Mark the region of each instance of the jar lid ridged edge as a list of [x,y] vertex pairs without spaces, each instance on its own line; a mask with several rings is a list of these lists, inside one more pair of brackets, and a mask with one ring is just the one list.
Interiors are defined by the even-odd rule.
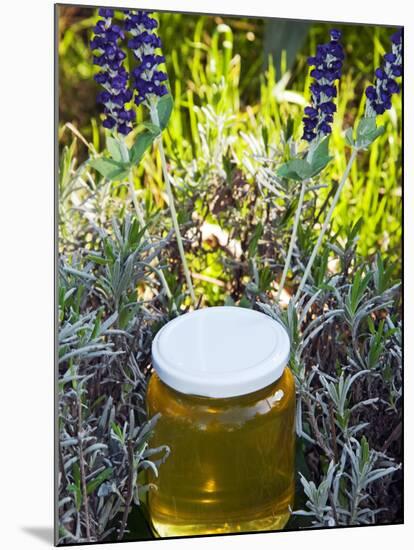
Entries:
[[[287,331],[280,323],[269,316],[257,311],[233,306],[215,306],[186,313],[170,321],[160,329],[154,338],[152,345],[152,353],[153,367],[162,381],[177,391],[186,394],[196,395],[213,398],[225,398],[243,395],[257,391],[276,381],[282,374],[288,362],[290,353],[290,343]],[[256,319],[269,324],[276,340],[275,351],[263,360],[253,364],[248,368],[217,373],[184,370],[168,360],[168,350],[162,349],[162,340],[167,331],[180,329],[179,325],[194,320],[196,316],[202,316],[208,327],[209,317],[217,319],[217,315],[222,315],[221,311],[231,319],[232,315],[237,322],[237,317],[250,316],[251,320]],[[229,330],[234,330],[234,326],[230,326]]]

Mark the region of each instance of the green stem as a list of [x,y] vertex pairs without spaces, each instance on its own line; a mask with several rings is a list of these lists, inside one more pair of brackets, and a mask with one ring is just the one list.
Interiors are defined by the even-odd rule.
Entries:
[[287,275],[290,265],[294,247],[296,240],[297,231],[305,194],[306,186],[308,180],[303,180],[302,183],[300,193],[299,200],[296,212],[288,251],[281,280],[279,284],[278,292],[276,298],[276,302],[278,303],[285,284],[286,279]]
[[[149,241],[150,237],[149,232],[146,226],[144,215],[143,211],[137,199],[135,190],[133,182],[133,169],[131,168],[129,172],[128,179],[128,185],[130,194],[134,207],[138,221],[141,227],[145,229],[144,234]],[[162,270],[157,270],[161,283],[165,291],[167,298],[172,301],[172,306],[174,311],[177,310],[176,306],[175,301],[172,300],[172,294],[164,274]],[[120,146],[121,152],[124,162],[129,162],[129,157],[128,150],[124,141],[120,140]],[[155,261],[156,265],[158,265],[158,261],[156,258]]]
[[[130,196],[133,203],[136,215],[139,223],[142,228],[144,228],[146,224],[145,223],[144,215],[136,197],[136,194],[133,182],[132,172],[132,168],[128,176],[128,184]],[[146,232],[147,234],[147,229]]]
[[294,298],[294,302],[296,302],[304,287],[308,278],[315,259],[321,245],[329,224],[343,188],[346,182],[353,163],[357,155],[357,149],[353,149],[344,173],[338,187],[322,227],[317,241],[311,255]]
[[[160,155],[163,174],[165,182],[171,216],[176,237],[179,251],[190,296],[194,306],[196,306],[196,299],[193,287],[190,273],[187,262],[177,217],[172,189],[167,168],[166,159],[161,136],[157,139]],[[160,125],[158,113],[155,105],[151,105],[150,111],[152,123],[159,127]]]

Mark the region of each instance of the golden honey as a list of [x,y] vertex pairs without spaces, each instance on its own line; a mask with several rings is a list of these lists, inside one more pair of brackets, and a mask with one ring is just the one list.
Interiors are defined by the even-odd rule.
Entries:
[[160,466],[158,479],[150,472],[149,480],[159,488],[148,493],[148,505],[151,525],[156,536],[162,537],[262,531],[282,529],[288,520],[294,497],[295,396],[294,379],[288,367],[276,381],[254,392],[225,398],[215,398],[186,394],[175,390],[163,382],[155,372],[150,376],[147,392],[147,409],[149,417],[161,412],[150,446],[169,445],[171,453],[165,463]]

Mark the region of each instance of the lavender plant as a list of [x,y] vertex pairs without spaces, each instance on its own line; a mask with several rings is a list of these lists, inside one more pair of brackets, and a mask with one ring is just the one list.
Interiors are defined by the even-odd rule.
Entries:
[[[284,323],[290,333],[293,352],[292,365],[298,387],[297,432],[302,440],[303,449],[307,448],[319,465],[316,469],[325,472],[318,487],[301,474],[301,483],[307,498],[306,510],[298,510],[294,514],[312,517],[312,525],[323,526],[373,524],[384,510],[374,502],[379,480],[386,486],[392,483],[393,476],[401,467],[384,453],[397,437],[401,426],[397,423],[379,452],[370,448],[368,440],[372,439],[373,422],[386,422],[387,410],[394,405],[395,395],[401,398],[401,364],[399,331],[394,322],[399,305],[399,284],[394,284],[385,271],[380,256],[375,264],[358,268],[353,262],[360,220],[351,230],[345,247],[328,240],[322,254],[318,257],[336,205],[358,151],[365,149],[385,131],[376,125],[376,117],[391,106],[391,97],[399,88],[393,77],[401,74],[401,31],[392,36],[393,52],[384,56],[384,68],[376,71],[376,85],[367,89],[367,102],[365,116],[358,125],[354,141],[352,129],[345,134],[352,150],[346,169],[335,193],[305,268],[302,254],[297,259],[299,266],[297,273],[303,272],[294,297],[290,299],[286,312],[281,305],[281,295],[300,231],[300,220],[306,208],[306,193],[316,189],[310,182],[329,162],[328,144],[336,91],[332,84],[334,78],[339,78],[343,56],[341,47],[337,43],[340,33],[331,31],[335,50],[329,55],[329,44],[317,48],[318,55],[308,61],[315,67],[311,74],[317,81],[312,83],[312,106],[305,109],[303,139],[311,144],[305,153],[283,164],[276,172],[279,178],[301,182],[301,188],[295,213],[289,247],[279,288],[273,304],[266,293],[257,294],[257,304],[261,309]],[[277,196],[284,198],[290,191],[277,179],[266,186]],[[338,254],[341,268],[329,275],[328,258],[330,250]],[[384,363],[393,382],[387,389],[381,387],[379,370]],[[388,284],[378,286],[385,275]],[[327,66],[328,58],[334,65],[334,70]],[[312,287],[306,287],[308,278],[312,278]],[[322,96],[323,85],[330,96]],[[327,71],[331,80],[323,81]],[[328,108],[319,108],[326,103]]]
[[93,59],[94,64],[98,65],[101,69],[95,76],[95,80],[104,87],[105,91],[101,92],[98,97],[98,102],[104,104],[104,112],[106,116],[103,122],[104,128],[113,129],[125,136],[132,131],[131,122],[135,120],[135,113],[133,109],[127,109],[126,105],[132,100],[132,93],[128,86],[129,75],[124,66],[123,61],[127,56],[120,46],[120,42],[124,37],[124,32],[119,26],[113,23],[114,10],[101,8],[98,13],[102,18],[97,23],[94,29],[95,36],[91,42],[91,49],[99,53]]
[[345,56],[342,46],[340,42],[341,34],[337,29],[332,29],[330,32],[331,39],[329,43],[317,47],[317,53],[315,57],[308,57],[308,65],[315,67],[310,73],[314,80],[310,87],[312,95],[312,105],[305,108],[305,116],[303,122],[304,128],[303,139],[312,142],[331,133],[331,126],[336,108],[333,98],[337,97],[337,89],[335,85],[335,81],[340,79],[341,75],[342,64]]
[[[389,412],[396,400],[401,400],[401,359],[400,328],[393,323],[400,303],[399,286],[389,276],[385,286],[378,292],[374,279],[378,262],[364,267],[364,274],[345,262],[341,271],[330,274],[325,265],[321,281],[315,286],[311,297],[304,295],[296,304],[291,300],[286,311],[281,312],[279,307],[268,299],[257,304],[262,310],[285,324],[292,342],[291,364],[297,384],[297,409],[296,430],[299,437],[300,454],[308,457],[307,463],[313,465],[312,471],[300,469],[300,481],[307,500],[293,514],[311,518],[311,525],[320,526],[375,524],[386,509],[382,507],[377,495],[391,486],[400,466],[386,453],[398,438],[400,420],[389,429],[385,428],[391,417]],[[354,245],[351,241],[342,253],[342,259],[350,254]],[[384,368],[388,371],[391,383],[383,385]],[[385,430],[388,435],[378,441],[378,434]],[[372,448],[372,440],[380,447],[376,450]],[[384,276],[383,266],[379,269],[380,277]],[[308,478],[319,480],[319,486]]]
[[[146,381],[145,370],[150,353],[151,337],[150,324],[153,316],[137,303],[134,291],[140,281],[151,284],[147,274],[150,268],[152,245],[148,246],[142,239],[137,223],[127,218],[121,227],[113,220],[114,239],[101,228],[100,248],[91,255],[85,250],[76,261],[61,257],[59,287],[59,368],[58,391],[59,429],[59,464],[58,487],[59,543],[80,543],[124,538],[132,504],[139,506],[144,494],[152,487],[146,484],[141,472],[149,467],[157,476],[157,469],[168,456],[168,447],[150,448],[149,441],[157,416],[147,421],[144,406],[144,398]],[[93,307],[99,297],[100,307]]]
[[[166,127],[173,107],[172,99],[164,82],[168,79],[167,74],[158,68],[166,59],[155,52],[162,47],[161,39],[156,35],[157,22],[149,12],[138,10],[123,10],[123,24],[125,31],[118,25],[113,24],[114,10],[108,9],[100,9],[99,14],[103,19],[99,20],[94,30],[96,35],[91,42],[91,48],[101,54],[94,57],[94,63],[103,68],[94,78],[106,89],[98,97],[98,101],[104,104],[104,113],[107,115],[103,123],[104,127],[115,131],[115,139],[109,136],[107,140],[108,149],[112,158],[100,157],[90,164],[106,178],[121,180],[127,176],[131,196],[138,219],[142,227],[146,226],[143,211],[137,199],[133,183],[133,169],[143,156],[145,151],[155,141],[159,149],[171,216],[189,293],[194,306],[196,301],[190,272],[188,268],[175,205],[161,134]],[[138,135],[130,150],[123,139],[116,134],[127,135],[133,130],[132,123],[136,119],[135,111],[125,107],[132,99],[137,106],[143,105],[150,110],[151,123],[145,122],[141,125],[145,130]],[[132,53],[137,63],[130,75],[125,69],[122,63],[126,56],[120,45],[120,40],[125,39],[125,32],[131,35],[126,46]],[[167,296],[171,299],[172,295],[163,272],[159,271],[159,275]]]
[[[330,124],[333,120],[332,116],[335,111],[335,106],[331,98],[336,95],[336,88],[331,84],[341,76],[342,61],[344,57],[342,48],[338,41],[341,35],[338,30],[331,30],[331,43],[318,47],[316,58],[309,58],[309,63],[317,67],[310,73],[316,80],[311,86],[313,106],[305,110],[303,138],[311,143],[305,159],[294,159],[281,166],[278,171],[279,176],[301,181],[302,185],[299,202],[300,206],[294,225],[291,241],[291,248],[293,248],[301,209],[306,188],[306,181],[321,172],[332,158],[328,155],[329,140],[323,136],[330,134]],[[355,141],[351,127],[346,133],[346,139],[352,150],[345,170],[327,213],[316,243],[311,254],[295,296],[295,301],[299,298],[305,286],[314,262],[351,169],[359,151],[365,149],[383,133],[384,128],[376,126],[376,115],[391,107],[391,94],[397,92],[399,88],[392,76],[395,72],[401,74],[402,33],[398,32],[392,37],[393,52],[384,57],[385,67],[376,71],[377,79],[376,88],[369,86],[366,91],[367,101],[366,113],[357,128]],[[284,284],[290,260],[289,254],[281,280]]]
[[312,105],[305,108],[305,116],[303,120],[304,131],[302,138],[311,144],[305,158],[291,161],[280,168],[278,172],[280,176],[302,180],[298,206],[296,213],[288,252],[278,292],[277,299],[279,299],[287,277],[301,213],[307,185],[310,179],[318,174],[329,163],[328,146],[329,140],[324,137],[331,133],[331,126],[336,108],[333,98],[337,96],[337,89],[334,82],[340,78],[344,55],[343,48],[340,42],[341,32],[334,28],[330,32],[331,39],[329,43],[317,46],[317,56],[308,58],[308,64],[315,67],[310,73],[315,78],[310,87],[312,98]]
[[365,92],[367,99],[365,117],[375,117],[382,114],[387,110],[391,108],[391,99],[392,95],[399,92],[399,86],[394,77],[402,77],[402,31],[401,29],[391,36],[392,47],[391,52],[384,55],[384,61],[383,66],[376,69],[375,74],[376,78],[374,86],[368,86]]
[[[164,72],[158,70],[158,64],[165,62],[165,57],[155,54],[155,50],[161,47],[161,40],[155,33],[157,21],[144,12],[135,12],[127,20],[127,26],[134,38],[129,43],[139,64],[134,70],[133,74],[137,92],[135,102],[139,105],[144,103],[150,110],[151,120],[156,128],[163,127],[158,106],[158,98],[166,96],[167,89],[163,82],[168,78]],[[163,173],[169,202],[169,206],[187,284],[193,304],[196,305],[196,300],[192,282],[186,259],[175,206],[174,198],[170,181],[165,154],[161,138],[157,138],[157,143],[159,148]],[[168,110],[172,109],[171,101],[165,104]]]
[[[356,438],[365,429],[372,426],[371,422],[358,422],[360,415],[353,412],[364,407],[375,406],[381,398],[368,391],[368,399],[357,398],[353,406],[350,405],[349,391],[356,378],[362,375],[368,380],[373,376],[372,368],[377,365],[384,348],[378,345],[379,335],[383,334],[383,321],[377,332],[370,317],[377,311],[382,311],[391,329],[390,336],[395,333],[391,310],[397,303],[394,298],[397,287],[383,288],[381,296],[374,293],[368,298],[368,288],[374,276],[375,271],[354,271],[352,280],[347,284],[349,264],[344,262],[345,270],[341,277],[332,277],[327,285],[314,287],[308,294],[311,298],[306,302],[305,295],[301,295],[326,232],[336,205],[358,151],[367,148],[384,130],[376,127],[376,116],[391,108],[391,95],[400,89],[392,76],[401,75],[401,31],[392,36],[393,51],[384,57],[385,67],[376,71],[376,85],[366,89],[367,100],[365,116],[359,124],[354,141],[351,130],[347,132],[347,140],[352,150],[345,172],[335,194],[295,295],[288,308],[288,315],[283,317],[290,331],[295,351],[293,363],[299,390],[298,422],[297,430],[307,441],[316,444],[330,462],[327,474],[318,488],[301,474],[301,481],[306,495],[308,511],[299,511],[295,513],[314,517],[313,524],[317,526],[374,523],[381,510],[362,505],[371,497],[371,484],[399,469],[386,455],[369,449],[367,441],[363,438],[361,444]],[[340,327],[342,323],[348,324],[352,343],[343,365],[337,360],[336,372],[322,365],[314,366],[311,377],[304,366],[306,348],[333,326]],[[304,119],[304,140],[317,143],[330,130],[316,108],[312,107],[305,113],[310,117]],[[279,170],[279,175],[302,179],[302,189],[296,214],[287,264],[290,260],[303,201],[304,174],[288,163]],[[322,318],[316,317],[302,333],[299,326],[320,301],[324,302],[328,296],[336,302],[336,308],[332,303]],[[361,350],[361,325],[366,323],[374,334]],[[304,407],[307,412],[313,438],[303,429]],[[400,377],[401,362],[397,359],[395,376]],[[312,64],[319,63],[318,69],[323,70],[322,60],[311,59]],[[316,375],[320,379],[321,391],[315,388]],[[314,78],[322,77],[321,73],[313,71]],[[355,373],[347,377],[344,369]],[[351,474],[345,473],[350,463]],[[350,499],[344,499],[343,494],[350,495]],[[334,111],[331,100],[329,110]],[[341,253],[338,248],[331,245],[334,250]],[[384,274],[383,264],[379,273]],[[335,290],[333,296],[328,288]],[[375,469],[376,464],[383,466]],[[388,399],[392,401],[390,392]]]
[[[401,513],[401,434],[402,366],[401,301],[398,271],[383,254],[364,258],[357,253],[363,219],[335,234],[330,230],[337,188],[330,184],[332,146],[339,143],[336,107],[341,114],[350,96],[347,81],[313,72],[311,103],[305,111],[302,133],[297,125],[305,103],[301,93],[285,89],[290,77],[272,80],[271,67],[263,79],[261,105],[244,108],[239,83],[241,59],[230,48],[232,34],[224,24],[203,51],[196,50],[191,87],[176,89],[182,107],[174,109],[174,121],[164,142],[170,164],[168,176],[181,211],[192,214],[191,260],[198,291],[205,305],[228,304],[259,308],[283,322],[292,336],[292,364],[297,386],[298,482],[295,514],[289,527],[355,525],[400,521]],[[61,360],[59,366],[59,543],[128,539],[132,510],[146,511],[142,501],[149,490],[142,472],[149,468],[155,472],[168,455],[168,449],[150,449],[153,420],[146,418],[143,402],[146,381],[151,371],[150,344],[156,329],[174,315],[167,291],[159,292],[157,280],[164,276],[177,310],[181,311],[175,287],[185,282],[179,253],[167,218],[161,214],[150,226],[134,182],[143,153],[160,137],[172,107],[159,50],[160,42],[149,14],[132,10],[101,13],[101,27],[118,25],[115,47],[132,55],[116,61],[128,74],[129,102],[103,105],[104,118],[112,117],[116,123],[107,132],[107,150],[102,157],[69,123],[63,131],[76,137],[62,153],[59,189],[60,304]],[[379,94],[366,99],[365,116],[356,130],[345,132],[352,153],[370,147],[371,160],[378,155],[378,143],[391,147],[381,135],[374,103],[395,100],[396,88],[377,73],[373,87]],[[330,41],[318,48],[310,62],[314,71],[346,71],[351,61],[342,59],[344,39],[334,30]],[[401,74],[401,42],[397,35],[381,69],[396,82]],[[105,112],[108,108],[146,112],[151,116],[141,124],[115,117],[120,111]],[[145,161],[146,176],[156,188],[157,160],[147,154]],[[136,216],[129,217],[120,188],[127,181]],[[192,141],[176,129],[185,125],[183,113],[189,114]],[[201,42],[206,29],[197,25],[193,43]],[[76,158],[82,142],[92,160]],[[109,80],[102,83],[104,92],[119,95]],[[113,50],[96,50],[96,56],[114,56]],[[168,44],[170,26],[164,26],[163,41]],[[124,133],[119,129],[125,122],[132,130]],[[293,113],[293,118],[283,123],[285,112]],[[294,136],[306,134],[308,139],[295,141]],[[320,195],[321,187],[329,192],[324,200]],[[152,67],[144,68],[146,54]],[[360,175],[365,158],[360,154]],[[319,108],[326,101],[334,106]]]
[[168,78],[166,73],[159,69],[159,65],[165,62],[165,57],[154,52],[162,47],[161,39],[154,33],[158,25],[156,20],[151,17],[149,13],[141,11],[128,11],[128,16],[125,22],[125,28],[134,37],[128,41],[128,46],[133,52],[138,64],[134,69],[132,73],[133,77],[133,83],[136,93],[134,102],[138,105],[144,104],[150,109],[154,106],[156,109],[157,99],[169,93],[165,84],[163,84]]

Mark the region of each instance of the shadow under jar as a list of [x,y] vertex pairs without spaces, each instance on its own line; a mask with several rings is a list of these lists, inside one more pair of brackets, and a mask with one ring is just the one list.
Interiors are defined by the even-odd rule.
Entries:
[[289,354],[289,339],[285,330],[278,322],[257,311],[233,307],[212,307],[185,314],[170,322],[159,331],[153,342],[153,363],[155,370],[149,380],[146,399],[148,415],[162,414],[154,429],[151,446],[169,445],[171,452],[165,463],[160,466],[158,479],[149,471],[149,481],[157,485],[157,490],[150,490],[147,498],[151,526],[156,536],[165,537],[275,530],[282,529],[288,520],[294,497],[295,395],[294,379],[287,365]]

